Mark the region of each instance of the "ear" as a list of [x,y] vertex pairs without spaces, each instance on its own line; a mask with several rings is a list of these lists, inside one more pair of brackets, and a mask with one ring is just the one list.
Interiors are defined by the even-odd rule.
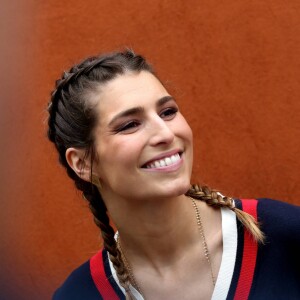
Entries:
[[91,166],[91,162],[90,162],[88,157],[85,156],[85,150],[83,149],[72,148],[68,148],[65,154],[66,160],[69,165],[78,176],[82,179],[90,183]]

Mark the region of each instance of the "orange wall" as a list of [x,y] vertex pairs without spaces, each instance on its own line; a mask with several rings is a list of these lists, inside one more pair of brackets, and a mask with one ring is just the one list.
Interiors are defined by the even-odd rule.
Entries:
[[114,1],[110,0],[64,1],[5,0],[1,5],[0,15],[1,61],[1,100],[0,104],[1,162],[1,264],[0,272],[1,292],[8,299],[48,299],[53,291],[72,269],[91,256],[100,246],[100,239],[86,205],[58,165],[55,151],[45,138],[45,109],[54,81],[63,70],[85,56],[128,46],[143,54],[151,60],[162,78],[173,91],[194,131],[195,145],[194,179],[219,189],[232,196],[257,197],[267,196],[300,205],[299,176],[300,124],[299,119],[300,79],[300,6],[298,0],[249,1],[237,0],[220,1],[216,0],[150,0]]

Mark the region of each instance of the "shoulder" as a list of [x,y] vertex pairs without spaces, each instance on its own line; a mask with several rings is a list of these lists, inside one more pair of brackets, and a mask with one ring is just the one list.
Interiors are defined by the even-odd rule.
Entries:
[[289,241],[287,240],[297,241],[298,239],[300,245],[300,206],[293,205],[288,203],[276,200],[265,198],[257,199],[257,218],[263,232],[265,232],[267,236],[272,237],[272,236],[283,241]]
[[300,207],[287,203],[276,200],[266,199],[258,199],[258,209],[257,207],[258,215],[258,219],[262,224],[263,227],[268,228],[277,232],[278,233],[284,233],[286,237],[290,237],[294,239],[299,236],[300,228]]
[[265,236],[265,240],[263,244],[259,244],[257,248],[257,253],[252,287],[249,299],[299,299],[299,278],[300,262],[299,258],[300,244],[300,207],[285,202],[268,199],[257,199],[257,216],[260,227]]
[[272,214],[299,214],[300,212],[300,206],[295,205],[285,202],[277,200],[265,198],[259,198],[258,200],[257,198],[258,204],[258,210],[262,212],[263,211]]
[[72,272],[60,288],[55,293],[52,299],[55,300],[80,300],[85,299],[92,300],[113,299],[125,299],[123,292],[115,280],[110,266],[110,262],[107,251],[104,249],[97,253],[88,261]]
[[90,259],[72,272],[61,286],[61,287],[57,289],[53,296],[52,300],[78,300],[87,299],[96,300],[102,299],[94,283],[90,270]]
[[296,242],[300,245],[300,207],[295,205],[275,200],[267,199],[258,199],[257,211],[258,213],[258,220],[261,224],[263,230],[271,236],[277,235],[275,236],[282,241],[286,241],[290,240]]

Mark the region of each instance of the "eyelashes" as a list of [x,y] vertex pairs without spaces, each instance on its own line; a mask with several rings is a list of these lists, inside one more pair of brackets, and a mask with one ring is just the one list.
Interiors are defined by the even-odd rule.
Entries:
[[172,108],[168,108],[162,111],[162,113],[160,115],[161,118],[165,120],[169,120],[173,119],[178,111],[178,108],[174,108],[176,107]]
[[130,121],[122,125],[116,129],[117,134],[119,132],[120,132],[127,131],[125,132],[132,130],[130,131],[135,131],[135,130],[141,123],[138,121],[137,121],[133,120],[135,121]]
[[[143,119],[134,119],[124,123],[119,126],[118,126],[116,130],[113,131],[116,133],[132,133],[136,131],[142,125],[143,121]],[[178,111],[178,108],[172,107],[174,108],[168,108],[163,110],[159,115],[163,120],[168,121],[174,119]]]

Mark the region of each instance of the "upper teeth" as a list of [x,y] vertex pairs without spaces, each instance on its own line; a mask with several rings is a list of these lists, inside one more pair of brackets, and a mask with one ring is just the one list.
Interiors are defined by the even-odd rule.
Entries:
[[161,167],[168,166],[175,163],[180,160],[180,156],[177,152],[177,154],[167,157],[166,157],[163,159],[157,160],[150,163],[145,167],[149,168],[157,168]]

